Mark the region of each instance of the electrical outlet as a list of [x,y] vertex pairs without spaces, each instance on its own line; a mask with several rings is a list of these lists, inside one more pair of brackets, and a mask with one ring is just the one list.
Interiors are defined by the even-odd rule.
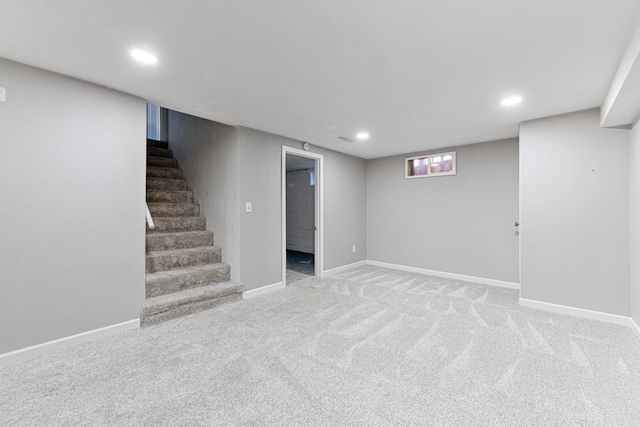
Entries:
[[252,213],[252,202],[246,202],[246,206],[245,209],[246,213]]
[[356,251],[356,245],[353,245],[352,248],[352,252],[355,253]]

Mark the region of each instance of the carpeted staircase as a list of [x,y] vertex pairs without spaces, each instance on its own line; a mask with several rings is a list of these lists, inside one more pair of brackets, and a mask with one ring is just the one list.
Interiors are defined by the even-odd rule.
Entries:
[[147,201],[155,226],[152,230],[147,225],[146,246],[146,300],[141,317],[141,325],[148,325],[211,308],[229,302],[234,302],[242,299],[243,285],[230,281],[230,266],[222,262],[222,249],[213,245],[214,233],[206,230],[206,219],[200,216],[199,205],[195,204],[193,192],[188,190],[188,186],[167,142],[147,140]]

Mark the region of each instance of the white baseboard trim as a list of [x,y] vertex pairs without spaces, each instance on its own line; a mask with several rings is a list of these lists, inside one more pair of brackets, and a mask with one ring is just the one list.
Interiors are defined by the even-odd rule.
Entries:
[[43,343],[17,350],[2,354],[0,354],[0,366],[9,364],[28,359],[54,351],[82,343],[93,341],[101,338],[117,334],[126,331],[140,328],[140,318],[89,331]]
[[630,316],[626,316],[613,314],[585,309],[551,303],[528,299],[520,298],[519,303],[522,306],[537,309],[588,319],[601,321],[609,323],[633,327],[634,323]]
[[632,318],[631,319],[632,325],[632,329],[633,329],[638,339],[640,340],[640,327],[636,321]]
[[326,270],[323,273],[323,277],[328,276],[339,273],[346,270],[359,267],[365,266],[367,263],[366,259],[362,261],[360,261],[353,263],[349,264],[338,267],[332,269]]
[[258,288],[243,292],[243,299],[253,298],[264,294],[285,288],[284,282],[278,282],[273,284],[263,286]]
[[520,284],[515,282],[510,282],[493,279],[465,275],[439,271],[407,266],[377,261],[367,260],[366,263],[368,265],[404,271],[438,277],[469,282],[486,285],[518,290],[520,289]]

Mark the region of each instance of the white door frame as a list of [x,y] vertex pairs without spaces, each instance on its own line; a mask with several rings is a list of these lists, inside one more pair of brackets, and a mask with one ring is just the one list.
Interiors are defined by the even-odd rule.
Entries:
[[286,267],[287,263],[286,248],[286,186],[286,155],[290,154],[315,160],[315,173],[316,177],[315,192],[315,252],[314,256],[315,272],[316,277],[321,277],[323,273],[324,237],[323,199],[323,180],[324,176],[323,169],[323,155],[302,150],[286,146],[282,146],[282,170],[281,183],[282,189],[281,193],[282,207],[282,282],[286,287]]

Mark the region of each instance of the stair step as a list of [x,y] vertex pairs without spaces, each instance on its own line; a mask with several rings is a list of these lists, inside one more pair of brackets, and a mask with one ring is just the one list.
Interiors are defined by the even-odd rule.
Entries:
[[147,159],[147,165],[150,166],[170,168],[178,168],[178,161],[175,159],[162,157],[158,157],[148,156]]
[[147,203],[152,217],[181,217],[179,216],[191,217],[200,215],[200,209],[199,205],[192,203]]
[[146,273],[152,273],[200,265],[219,263],[222,261],[222,248],[213,246],[202,247],[153,252],[146,255]]
[[152,178],[147,178],[146,183],[147,190],[187,190],[187,181],[183,179]]
[[168,149],[158,148],[147,148],[147,155],[156,157],[173,158],[173,154],[172,150]]
[[146,297],[149,298],[181,291],[187,289],[195,288],[214,283],[223,282],[228,282],[230,279],[230,265],[223,263],[218,263],[199,266],[191,267],[146,274]]
[[169,233],[147,234],[146,239],[146,249],[147,253],[157,251],[165,251],[207,246],[213,246],[214,242],[214,233],[211,231],[193,231],[191,232]]
[[193,203],[194,199],[193,191],[183,191],[161,190],[147,190],[146,199],[148,203]]
[[151,139],[147,139],[147,147],[150,148],[157,148],[168,149],[168,142],[164,141],[160,141]]
[[146,173],[147,177],[168,178],[179,179],[183,179],[183,173],[181,169],[175,168],[156,167],[152,166],[148,166]]
[[159,323],[164,321],[216,307],[223,304],[242,300],[243,285],[233,282],[222,282],[185,290],[165,295],[158,296],[147,299],[142,309],[141,322],[142,326],[147,326]]
[[158,217],[153,220],[155,227],[152,229],[147,228],[147,234],[180,232],[191,231],[202,231],[206,230],[206,222],[205,218],[199,217]]

